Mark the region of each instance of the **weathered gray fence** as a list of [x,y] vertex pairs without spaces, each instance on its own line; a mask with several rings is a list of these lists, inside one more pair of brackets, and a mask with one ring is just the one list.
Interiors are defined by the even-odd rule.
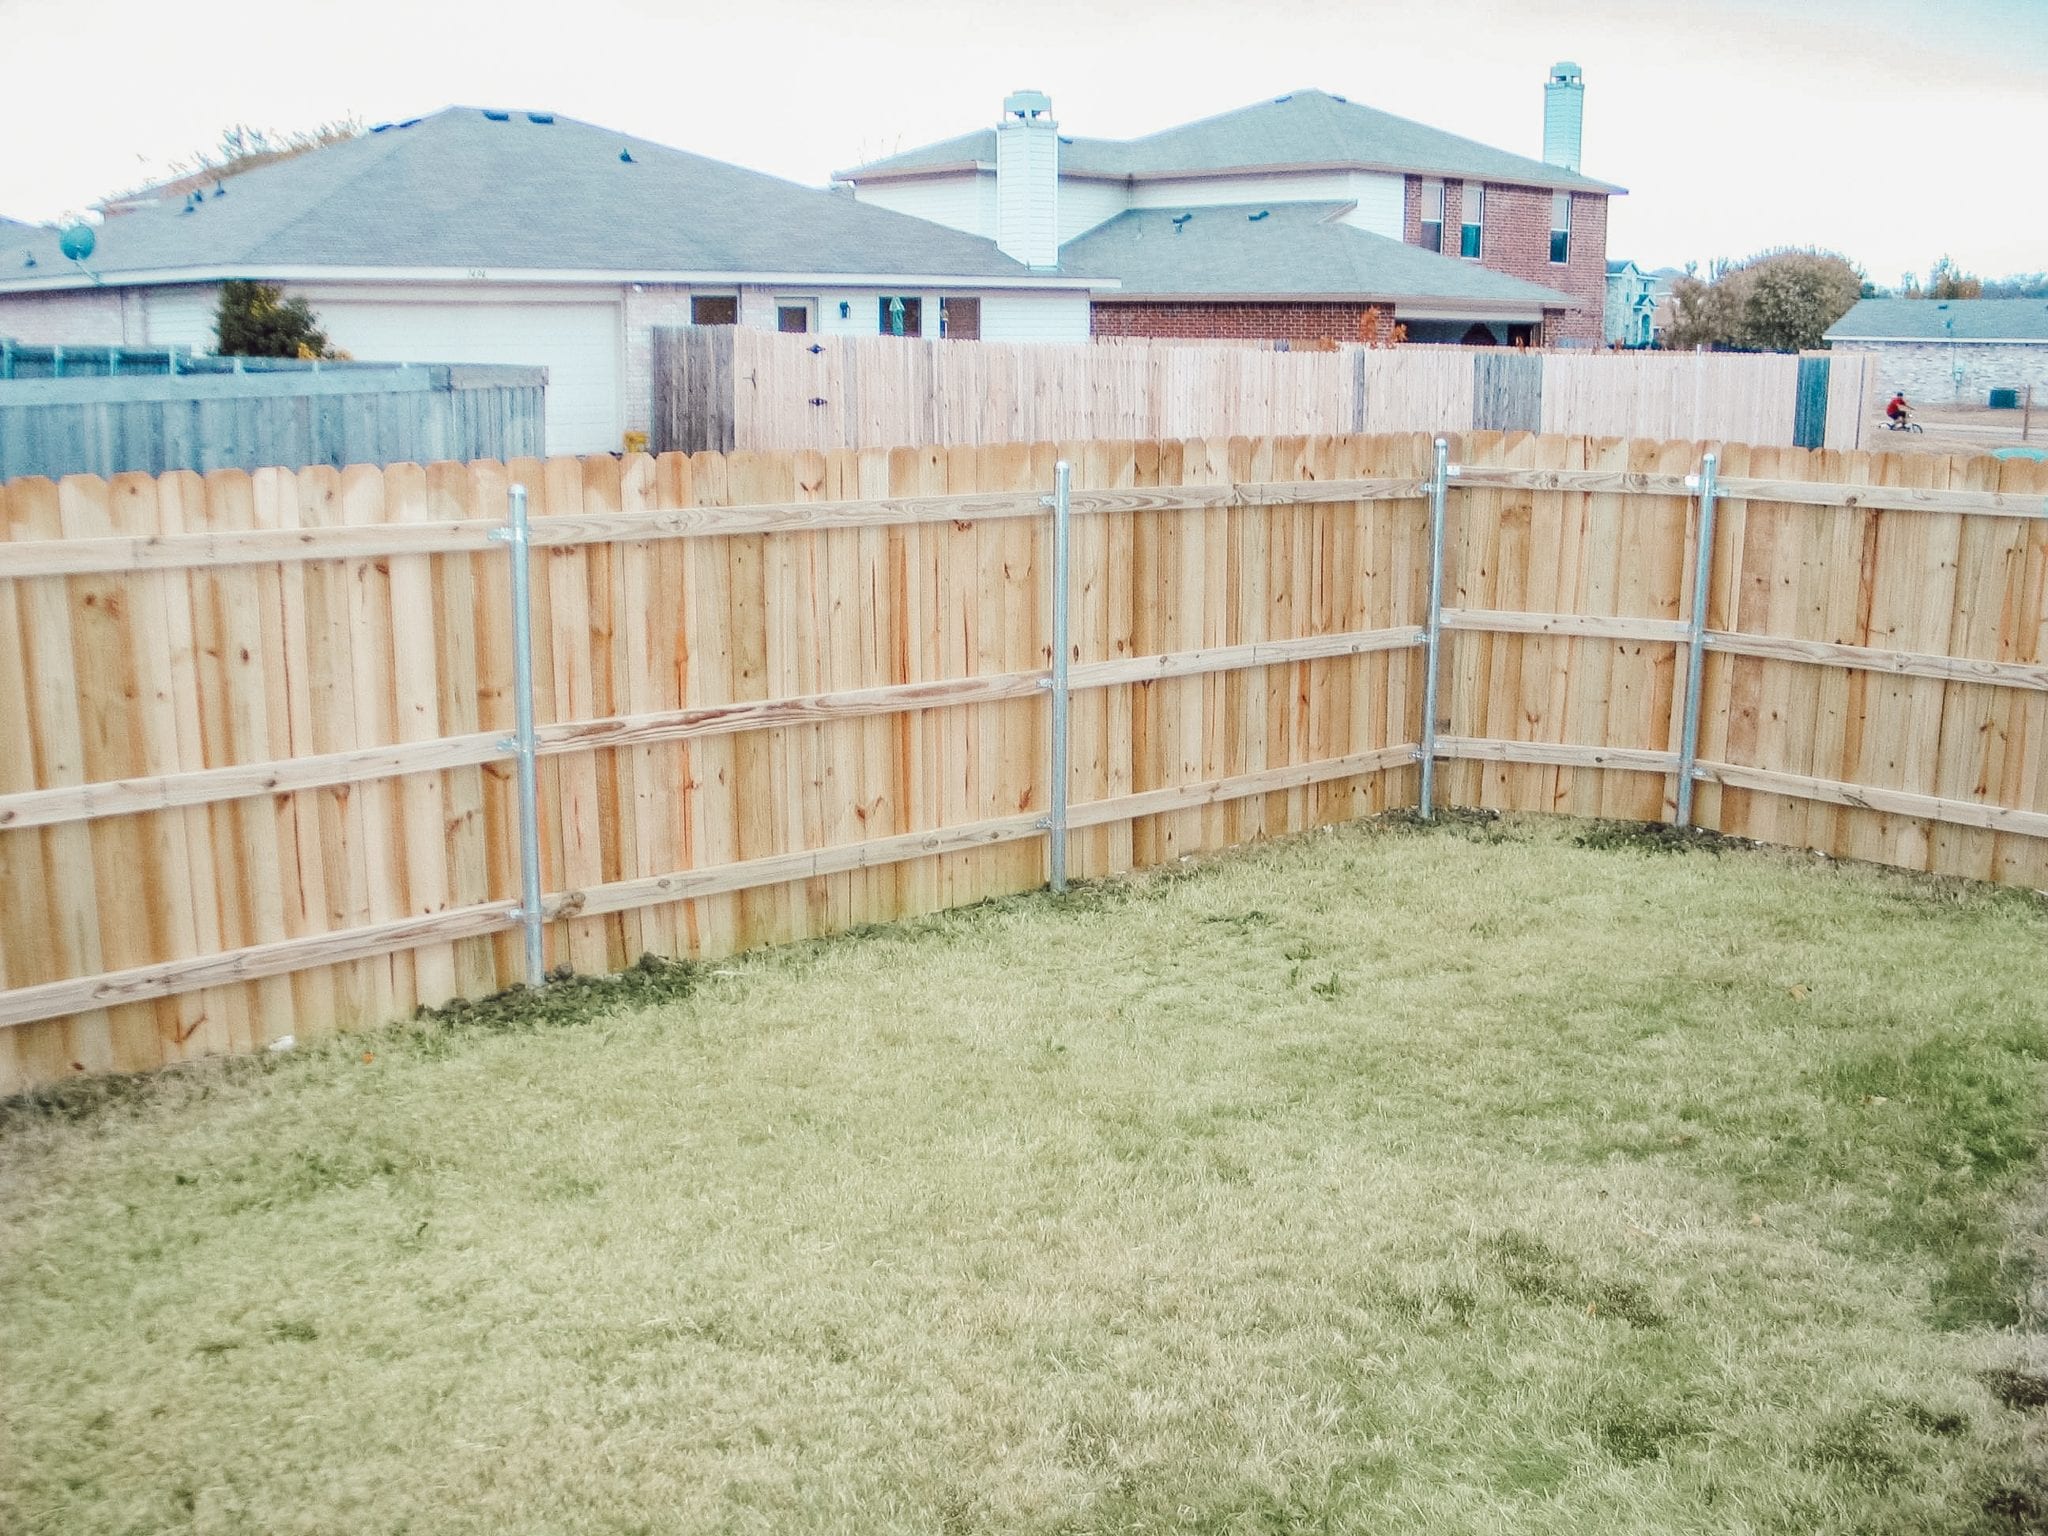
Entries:
[[378,367],[359,365],[239,373],[77,377],[0,381],[0,482],[27,476],[330,466],[511,458],[544,453],[545,368],[501,366],[430,365]]
[[733,370],[737,326],[693,327],[656,327],[653,333],[653,443],[655,451],[732,452],[735,448],[736,410]]

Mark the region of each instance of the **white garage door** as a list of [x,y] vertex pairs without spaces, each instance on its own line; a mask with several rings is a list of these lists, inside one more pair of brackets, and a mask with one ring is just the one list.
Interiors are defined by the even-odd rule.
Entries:
[[517,364],[548,368],[545,408],[547,451],[554,455],[613,451],[621,447],[620,374],[620,312],[617,304],[557,303],[492,304],[324,301],[314,298],[316,316],[332,345],[363,361]]
[[146,318],[148,341],[153,346],[184,346],[200,353],[211,353],[216,349],[218,289],[212,285],[182,285],[146,289]]

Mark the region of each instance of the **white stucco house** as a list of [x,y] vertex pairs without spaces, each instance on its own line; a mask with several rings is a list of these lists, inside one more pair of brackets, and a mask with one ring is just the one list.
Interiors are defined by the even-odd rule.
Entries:
[[84,267],[64,259],[50,230],[0,227],[0,335],[29,345],[213,346],[218,285],[237,277],[276,282],[310,302],[333,345],[364,361],[520,363],[548,368],[547,435],[551,453],[617,450],[625,433],[648,427],[653,327],[694,322],[842,334],[894,332],[1024,341],[1088,339],[1090,295],[1115,281],[1039,270],[1004,253],[994,240],[544,112],[449,108],[106,219]]
[[2048,398],[2048,299],[1983,300],[1863,299],[1825,332],[1825,340],[1834,351],[1871,353],[1878,358],[1880,387],[1887,393],[1902,389],[1911,400],[1987,403],[1991,390],[2034,390],[2037,401]]

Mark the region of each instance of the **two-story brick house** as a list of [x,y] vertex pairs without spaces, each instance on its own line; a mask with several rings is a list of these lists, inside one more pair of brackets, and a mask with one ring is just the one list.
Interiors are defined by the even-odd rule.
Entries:
[[858,199],[986,237],[1028,267],[1118,281],[1091,298],[1094,335],[1496,342],[1596,347],[1603,339],[1607,198],[1624,190],[1579,173],[1583,81],[1576,64],[1553,67],[1545,87],[1544,159],[1530,159],[1311,89],[1127,141],[1061,136],[1046,96],[1015,92],[996,126],[838,173]]

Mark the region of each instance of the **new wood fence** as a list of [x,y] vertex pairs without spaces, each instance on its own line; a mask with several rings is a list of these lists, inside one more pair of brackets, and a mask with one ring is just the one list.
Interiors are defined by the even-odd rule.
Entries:
[[652,440],[657,451],[847,449],[919,444],[969,445],[1026,441],[1496,430],[1858,448],[1874,368],[1862,357],[1520,351],[1430,346],[1284,351],[1253,345],[1124,340],[1067,346],[873,337],[793,336],[736,327],[682,327],[656,330]]
[[[1430,440],[1400,436],[541,461],[13,482],[0,502],[0,1090],[377,1022],[520,977],[508,554],[496,533],[515,480],[532,488],[543,881],[549,962],[597,972],[650,953],[706,956],[1034,887],[1047,873],[1048,490],[1061,455],[1074,462],[1072,862],[1084,877],[1415,803],[1428,604]],[[2048,469],[2027,463],[1727,449],[1706,636],[1700,821],[1732,832],[1989,879],[2048,885]],[[1454,444],[1438,749],[1451,802],[1656,819],[1673,806],[1698,447],[1472,433]]]

